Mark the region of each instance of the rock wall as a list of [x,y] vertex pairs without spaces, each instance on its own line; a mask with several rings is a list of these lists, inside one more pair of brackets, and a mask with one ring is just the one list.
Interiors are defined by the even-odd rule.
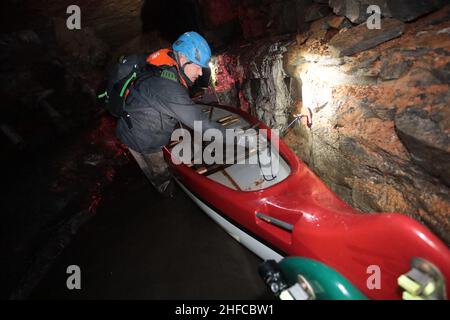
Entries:
[[[13,12],[18,14],[4,19],[0,23],[5,24],[12,21],[8,28],[3,28],[0,37],[0,92],[2,96],[0,130],[0,163],[3,191],[0,206],[2,229],[0,233],[0,272],[4,275],[0,292],[0,299],[25,299],[56,258],[68,244],[80,226],[94,216],[105,188],[113,181],[117,169],[128,162],[124,149],[114,135],[115,120],[105,115],[105,109],[98,102],[96,93],[103,89],[104,67],[110,55],[109,47],[97,34],[98,29],[89,24],[82,11],[82,30],[69,31],[65,24],[67,1],[48,1],[45,7],[41,1],[26,4],[20,0],[2,2],[3,15]],[[97,15],[102,10],[96,9]]]
[[219,97],[226,103],[235,103],[255,114],[272,127],[281,128],[292,119],[292,113],[306,113],[309,108],[313,115],[313,126],[309,130],[304,122],[289,131],[285,140],[310,167],[344,200],[364,212],[401,212],[421,221],[450,245],[450,166],[450,89],[450,5],[430,15],[422,16],[440,5],[440,1],[431,1],[426,7],[423,2],[396,4],[385,1],[378,1],[384,16],[381,30],[368,30],[366,23],[356,24],[365,18],[366,0],[330,1],[330,10],[337,14],[323,15],[323,1],[316,1],[316,10],[306,11],[311,18],[316,17],[307,31],[284,37],[266,38],[230,49],[216,60],[216,83]]
[[[137,35],[141,33],[142,25],[141,18],[141,9],[144,1],[139,0],[124,0],[120,1],[114,0],[102,0],[98,1],[80,0],[75,2],[68,0],[52,0],[44,1],[40,0],[29,3],[23,0],[15,0],[19,3],[26,3],[24,7],[31,19],[35,21],[39,19],[40,24],[50,23],[54,18],[66,20],[69,16],[66,12],[68,6],[75,4],[79,6],[81,11],[81,30],[86,29],[90,29],[102,41],[114,48],[122,45]],[[71,31],[66,28],[66,33],[76,33],[76,31]]]

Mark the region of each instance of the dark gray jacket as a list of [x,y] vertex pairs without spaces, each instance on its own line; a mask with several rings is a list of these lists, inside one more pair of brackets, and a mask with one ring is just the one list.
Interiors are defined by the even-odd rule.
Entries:
[[208,115],[202,112],[202,106],[195,104],[190,98],[187,90],[178,80],[172,80],[158,76],[154,76],[137,83],[130,88],[130,92],[127,98],[125,109],[130,116],[132,127],[133,128],[129,129],[124,119],[119,119],[117,126],[116,133],[121,142],[137,152],[144,153],[151,153],[160,151],[163,146],[168,143],[175,126],[179,121],[192,128],[195,120],[202,121],[202,129],[216,128],[224,132],[223,127],[216,122],[212,122],[208,119]]

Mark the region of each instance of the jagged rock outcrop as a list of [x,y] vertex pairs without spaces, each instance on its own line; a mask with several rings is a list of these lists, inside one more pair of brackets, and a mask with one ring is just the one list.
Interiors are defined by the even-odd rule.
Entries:
[[94,1],[82,0],[75,2],[68,0],[56,0],[42,1],[38,0],[26,5],[26,9],[34,19],[45,19],[49,21],[56,18],[65,20],[71,15],[66,13],[67,8],[71,5],[79,5],[81,16],[81,30],[64,30],[68,33],[78,33],[85,28],[89,28],[96,36],[111,47],[119,47],[140,33],[141,33],[142,25],[140,17],[143,1],[139,0],[124,0],[120,1],[108,0]]
[[216,89],[218,92],[220,102],[235,105],[240,105],[242,109],[247,110],[255,114],[273,128],[282,128],[288,119],[288,110],[286,109],[292,102],[289,78],[284,70],[283,63],[283,55],[287,50],[287,45],[292,41],[285,41],[281,40],[270,44],[266,41],[260,41],[256,46],[248,47],[248,50],[241,50],[241,54],[237,56],[236,51],[227,53],[218,60],[217,84]]
[[382,22],[382,29],[377,29],[369,30],[365,24],[362,24],[346,32],[340,33],[332,38],[329,44],[332,49],[334,54],[338,56],[349,56],[374,47],[378,45],[401,35],[404,30],[404,24],[400,21],[393,19],[384,19]]
[[391,13],[389,8],[388,1],[384,0],[330,0],[328,4],[332,7],[333,11],[336,15],[345,16],[352,22],[358,24],[366,21],[369,16],[367,8],[372,5],[377,5],[381,10],[382,14],[386,17],[392,17]]
[[388,0],[330,0],[329,3],[335,14],[345,16],[350,19],[354,23],[361,23],[367,20],[370,15],[367,10],[369,6],[376,5],[380,8],[381,14],[385,17],[390,17],[398,19],[402,21],[411,21],[417,18],[441,7],[448,2],[445,0],[421,0],[417,1],[401,0],[390,1]]
[[448,132],[449,127],[447,122],[450,117],[450,110],[448,106],[450,99],[450,92],[442,92],[434,97],[432,109],[421,103],[409,106],[407,109],[395,116],[395,125],[398,136],[410,153],[412,161],[420,166],[429,173],[442,181],[445,185],[450,186],[450,135]]

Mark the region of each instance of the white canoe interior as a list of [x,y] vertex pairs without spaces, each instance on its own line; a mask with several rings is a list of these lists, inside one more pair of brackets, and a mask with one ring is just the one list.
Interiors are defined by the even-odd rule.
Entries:
[[[206,177],[219,183],[231,189],[242,191],[254,191],[261,190],[276,184],[282,181],[288,177],[290,173],[290,167],[282,157],[278,155],[278,150],[273,147],[252,153],[246,158],[239,161],[235,164],[223,167],[209,174],[207,170],[204,174]],[[204,106],[203,112],[210,114],[210,119],[223,124],[228,129],[239,129],[246,130],[251,125],[237,114],[231,112],[217,107],[212,108],[208,106]]]

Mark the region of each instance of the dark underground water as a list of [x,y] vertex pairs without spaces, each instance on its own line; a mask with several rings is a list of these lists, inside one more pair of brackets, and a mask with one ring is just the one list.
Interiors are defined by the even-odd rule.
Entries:
[[[201,211],[181,189],[177,187],[175,198],[170,200],[161,200],[149,184],[135,163],[129,163],[118,172],[114,183],[105,191],[103,201],[97,209],[97,213],[89,222],[82,226],[70,244],[62,253],[40,283],[31,294],[30,299],[272,299],[256,271],[261,260],[233,239]],[[69,276],[66,272],[68,265],[78,265],[81,270],[81,290],[67,290],[66,281]]]

